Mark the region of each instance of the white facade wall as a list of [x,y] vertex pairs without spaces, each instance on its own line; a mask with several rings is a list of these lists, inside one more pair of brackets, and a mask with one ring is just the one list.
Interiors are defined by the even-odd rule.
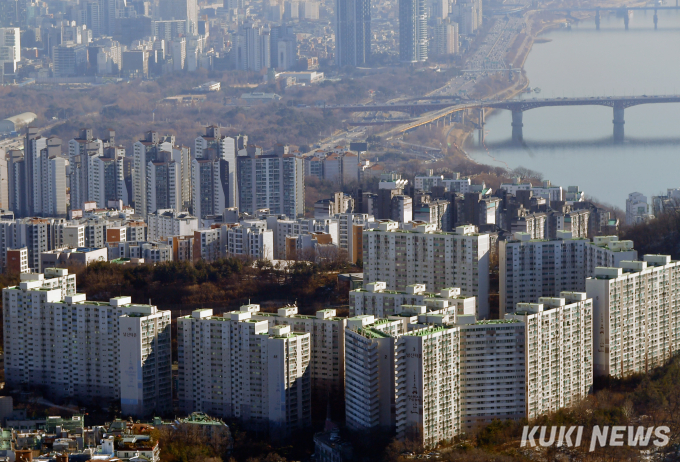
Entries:
[[669,256],[659,255],[645,255],[643,262],[621,262],[619,268],[597,268],[594,275],[586,281],[587,296],[593,300],[593,342],[595,375],[621,378],[637,373],[644,373],[663,364],[680,351],[680,304],[678,300],[680,285],[680,263],[671,261]]
[[437,232],[434,224],[420,225],[408,231],[399,229],[397,223],[384,221],[376,228],[363,231],[364,283],[384,281],[389,290],[403,290],[409,285],[418,283],[425,284],[431,290],[435,292],[448,287],[458,287],[463,295],[476,297],[477,307],[477,315],[480,319],[489,317],[489,255],[490,241],[489,234],[477,234],[473,226],[458,226],[456,233]]

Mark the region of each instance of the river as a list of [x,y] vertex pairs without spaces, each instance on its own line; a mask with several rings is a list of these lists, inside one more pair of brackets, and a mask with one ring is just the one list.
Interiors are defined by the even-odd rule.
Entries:
[[[613,144],[612,108],[594,106],[537,108],[523,114],[523,143],[520,147],[511,142],[511,115],[509,111],[498,111],[487,118],[483,145],[475,132],[467,148],[470,157],[478,162],[510,168],[525,167],[539,172],[554,184],[564,187],[577,184],[586,194],[600,201],[624,208],[628,193],[638,191],[650,197],[671,188],[680,187],[680,103],[642,105],[625,109],[625,140],[623,144]],[[636,11],[630,19],[629,30],[625,30],[622,17],[603,16],[600,31],[596,30],[594,19],[571,25],[571,30],[557,28],[543,35],[549,42],[535,44],[524,66],[532,87],[539,87],[542,92],[522,97],[562,97],[679,94],[680,88],[680,10],[659,12],[658,31],[653,28],[653,11]]]

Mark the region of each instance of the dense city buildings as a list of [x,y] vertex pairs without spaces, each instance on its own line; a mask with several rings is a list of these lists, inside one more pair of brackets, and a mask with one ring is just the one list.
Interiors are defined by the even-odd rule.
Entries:
[[427,0],[399,0],[398,4],[399,12],[399,58],[402,63],[410,63],[427,61],[428,57]]

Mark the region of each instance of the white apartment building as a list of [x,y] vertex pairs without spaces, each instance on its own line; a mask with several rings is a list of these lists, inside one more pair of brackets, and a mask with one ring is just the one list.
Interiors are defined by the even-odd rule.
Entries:
[[448,287],[458,287],[463,295],[476,297],[477,309],[477,316],[481,319],[489,317],[489,259],[490,239],[489,234],[478,234],[474,226],[458,226],[455,233],[438,232],[435,224],[421,224],[409,230],[400,229],[398,223],[390,221],[381,221],[376,228],[363,230],[364,283],[384,281],[387,289],[402,291],[409,285],[418,283],[425,284],[430,290],[435,292]]
[[304,167],[302,158],[289,154],[256,155],[255,150],[247,149],[247,155],[241,155],[237,157],[239,177],[238,178],[239,206],[242,211],[253,214],[259,209],[268,208],[272,213],[283,214],[291,218],[304,216]]
[[199,222],[198,218],[191,215],[187,212],[178,212],[173,209],[159,209],[152,213],[149,213],[147,217],[148,232],[148,239],[152,241],[161,239],[165,237],[185,235],[190,235],[199,229]]
[[348,319],[345,334],[345,413],[347,427],[354,430],[381,428],[389,431],[395,427],[395,352],[397,337],[405,332],[403,322],[399,320],[376,319],[373,315],[361,315]]
[[16,71],[17,64],[21,59],[21,43],[20,28],[16,27],[9,27],[5,28],[0,28],[0,66],[3,66],[0,72],[5,73],[5,64],[12,63],[12,74]]
[[525,324],[516,320],[497,320],[475,321],[474,316],[460,316],[458,323],[460,330],[460,398],[461,430],[468,433],[481,425],[486,425],[495,419],[508,420],[518,420],[525,417],[526,401]]
[[337,245],[339,241],[338,230],[338,220],[329,218],[325,219],[319,219],[301,218],[293,220],[280,218],[275,221],[274,235],[275,233],[274,250],[274,256],[278,259],[285,259],[286,241],[286,237],[295,237],[301,235],[321,232],[331,235],[332,243]]
[[452,325],[435,325],[419,328],[403,334],[397,340],[395,357],[396,363],[396,416],[397,438],[414,441],[426,448],[433,447],[442,442],[451,442],[455,436],[459,434],[461,422],[459,385],[460,375],[460,329]]
[[543,297],[538,299],[538,303],[519,303],[515,314],[506,314],[506,320],[518,320],[525,324],[524,352],[525,350],[526,414],[527,419],[534,419],[541,415],[555,412],[559,409],[575,405],[592,391],[593,379],[593,301],[581,292],[562,292],[559,298]]
[[194,231],[192,255],[194,261],[203,260],[209,262],[214,261],[225,256],[225,253],[222,244],[222,231],[218,228],[211,229]]
[[279,325],[289,325],[293,332],[310,334],[311,361],[310,361],[312,394],[316,394],[319,403],[332,399],[342,399],[344,388],[345,366],[345,330],[347,323],[347,318],[336,317],[336,310],[332,309],[318,310],[315,316],[299,315],[297,306],[289,306],[278,309],[276,314],[260,312],[260,306],[253,304],[241,307],[241,311],[250,311],[253,320],[267,320],[270,328]]
[[626,214],[625,223],[628,225],[636,225],[634,224],[645,222],[652,218],[648,202],[648,198],[644,195],[638,192],[634,192],[629,194],[628,198],[626,200]]
[[338,245],[339,249],[346,251],[350,262],[354,263],[363,258],[363,231],[369,224],[374,222],[374,218],[372,215],[359,213],[342,213],[334,215],[338,222]]
[[387,290],[385,282],[378,281],[365,284],[363,288],[349,291],[349,302],[350,316],[367,315],[372,315],[378,318],[387,318],[401,313],[400,307],[404,305],[417,306],[426,306],[428,311],[440,310],[451,315],[451,319],[454,323],[457,315],[474,315],[476,303],[475,297],[461,295],[459,288],[446,288],[437,293],[427,293],[425,284],[413,284],[406,287],[404,291]]
[[617,236],[604,236],[596,237],[593,242],[583,238],[572,238],[571,232],[557,231],[557,239],[549,240],[532,240],[529,233],[515,233],[513,240],[499,241],[500,293],[500,305],[501,315],[514,312],[517,303],[530,303],[541,297],[557,297],[563,291],[585,291],[585,279],[593,275],[597,266],[617,266],[620,261],[637,259],[637,253],[633,248],[633,241],[618,241]]
[[256,222],[249,223],[246,222],[235,225],[226,225],[222,226],[223,240],[222,244],[227,256],[240,256],[257,260],[270,260],[274,259],[274,232],[270,229],[266,229],[266,225]]
[[680,285],[680,263],[672,261],[668,255],[645,255],[642,262],[626,261],[620,263],[618,268],[596,268],[594,275],[586,280],[587,297],[593,300],[593,346],[595,375],[621,378],[637,373],[644,373],[662,365],[680,351],[680,305],[678,301]]
[[130,297],[112,298],[109,303],[87,301],[84,294],[75,294],[75,280],[59,270],[51,270],[45,275],[57,281],[46,280],[32,275],[24,276],[19,286],[5,288],[3,292],[5,368],[7,384],[11,387],[45,387],[50,395],[59,398],[77,398],[105,404],[114,400],[120,400],[122,412],[126,415],[145,416],[155,413],[170,411],[172,395],[171,390],[171,360],[170,311],[157,311],[156,306],[132,304]]
[[178,318],[179,402],[184,413],[202,411],[218,417],[241,420],[248,428],[269,431],[273,437],[282,437],[311,424],[311,384],[310,375],[311,340],[309,333],[293,333],[289,325],[277,325],[269,327],[268,321],[253,319],[250,311],[236,311],[213,317],[212,309],[195,310],[190,316]]

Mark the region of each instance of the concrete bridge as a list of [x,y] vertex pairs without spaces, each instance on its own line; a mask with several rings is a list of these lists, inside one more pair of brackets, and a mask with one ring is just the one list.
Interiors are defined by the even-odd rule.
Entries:
[[613,108],[613,136],[615,142],[622,142],[624,138],[624,109],[643,104],[680,103],[680,95],[665,95],[653,96],[641,95],[643,96],[617,97],[561,98],[514,100],[508,100],[500,102],[479,102],[479,108],[503,109],[512,111],[512,139],[520,142],[523,138],[522,130],[523,124],[523,113],[528,110],[544,107],[563,106],[604,106]]
[[640,11],[653,10],[654,12],[653,20],[655,29],[658,27],[658,10],[680,10],[679,0],[675,1],[675,6],[646,6],[628,7],[624,6],[620,7],[603,7],[565,8],[543,9],[540,11],[557,12],[565,12],[569,15],[573,12],[578,11],[595,12],[596,14],[595,19],[596,29],[600,30],[601,18],[601,12],[614,12],[619,16],[623,18],[625,29],[628,29],[630,17],[628,12],[635,11]]
[[[462,112],[462,120],[468,111],[479,111],[479,128],[483,130],[484,120],[484,109],[491,109],[508,110],[512,112],[512,139],[517,142],[522,141],[523,137],[523,112],[543,107],[566,106],[604,106],[613,108],[613,136],[615,142],[622,142],[624,138],[624,127],[625,123],[624,114],[625,109],[635,106],[645,104],[680,103],[680,95],[658,95],[652,96],[642,95],[640,96],[623,96],[568,98],[554,98],[496,101],[469,101],[462,103],[450,103],[446,105],[441,103],[417,105],[421,106],[436,106],[437,111],[393,130],[392,134],[403,134],[423,126],[437,125],[441,122],[445,124],[451,123],[455,114]],[[388,106],[394,109],[398,105]],[[379,121],[372,124],[379,124]]]

